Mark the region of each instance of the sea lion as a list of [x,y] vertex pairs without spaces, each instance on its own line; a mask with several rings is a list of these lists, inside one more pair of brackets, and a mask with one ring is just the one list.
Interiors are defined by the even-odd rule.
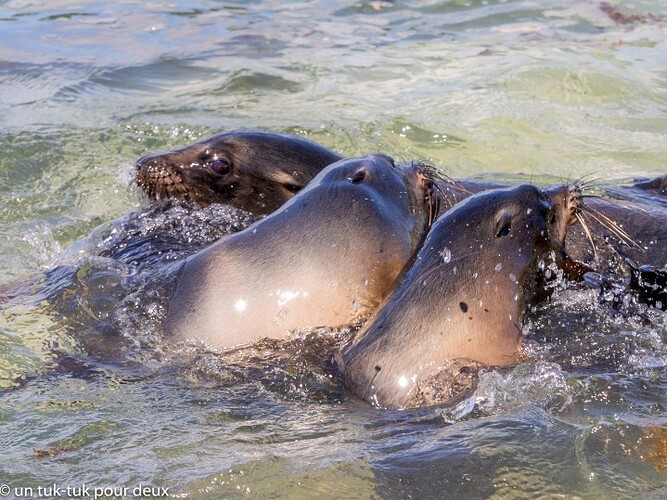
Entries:
[[[551,191],[551,198],[534,186],[522,185],[517,187],[487,191],[472,196],[458,204],[435,222],[411,266],[374,316],[352,341],[340,350],[337,359],[345,384],[361,398],[380,407],[401,408],[447,401],[446,390],[439,397],[427,388],[438,379],[447,379],[447,370],[454,368],[453,382],[463,372],[459,361],[470,361],[473,366],[486,365],[500,366],[515,364],[521,357],[520,344],[524,309],[544,287],[545,280],[556,268],[568,227],[575,221],[582,197],[566,187]],[[424,400],[427,393],[432,400]]]
[[198,339],[213,347],[224,348],[254,341],[262,337],[279,338],[294,330],[321,326],[340,327],[367,318],[391,290],[395,280],[422,240],[437,209],[437,202],[428,171],[418,163],[396,167],[392,159],[380,153],[361,158],[342,160],[327,167],[303,190],[277,211],[240,232],[226,237],[186,260],[180,269],[177,288],[169,301],[165,324],[166,334],[177,339]]
[[635,180],[634,187],[641,189],[652,195],[652,196],[667,197],[667,175],[663,175],[656,178],[650,179],[643,178]]
[[[228,204],[261,215],[272,212],[295,194],[326,166],[341,159],[340,155],[312,142],[291,135],[247,130],[222,133],[182,148],[141,158],[136,164],[136,182],[152,198],[175,198],[192,201],[202,206],[214,203]],[[655,240],[662,242],[667,226],[667,175],[651,179],[641,178],[626,186],[605,188],[604,195],[610,200],[587,198],[587,206],[592,209],[583,214],[601,212],[601,218],[616,222],[637,245],[622,244],[623,247],[650,248],[648,252],[621,248],[622,256],[631,258],[641,264],[664,267],[667,245],[650,244]],[[437,180],[440,187],[452,196],[450,202],[441,204],[441,212],[472,193],[505,186],[501,183],[479,180],[455,180]],[[607,223],[600,223],[589,216],[592,235],[601,241],[614,234]],[[582,256],[591,249],[583,231],[578,231],[579,238],[573,235],[570,248]],[[591,251],[588,260],[594,255]]]
[[[301,189],[321,168],[341,158],[338,154],[298,137],[267,132],[237,131],[218,135],[174,151],[142,158],[137,164],[137,183],[152,197],[192,200],[202,205],[213,203],[225,203],[262,215],[271,212]],[[581,215],[583,224],[568,234],[567,251],[573,260],[585,263],[600,273],[619,279],[629,279],[633,266],[649,265],[657,269],[667,269],[667,176],[663,175],[654,179],[638,179],[626,186],[608,186],[603,191],[604,198],[587,198],[585,208]],[[440,205],[442,213],[470,194],[500,187],[500,183],[481,180],[438,179],[435,185],[445,194]],[[216,155],[221,168],[209,162]],[[282,164],[290,166],[283,170]],[[628,258],[632,266],[626,264]]]
[[202,208],[215,202],[226,204],[260,215],[273,212],[302,188],[318,173],[328,165],[340,160],[341,156],[313,142],[291,135],[248,130],[221,133],[181,148],[142,157],[135,163],[135,178],[138,185],[149,197],[158,199],[173,198],[193,202]]

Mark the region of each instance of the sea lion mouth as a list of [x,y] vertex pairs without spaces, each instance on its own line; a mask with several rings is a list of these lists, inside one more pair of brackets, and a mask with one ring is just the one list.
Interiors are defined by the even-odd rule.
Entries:
[[594,260],[597,258],[597,249],[593,234],[589,228],[591,222],[601,225],[618,238],[621,242],[629,247],[642,248],[619,224],[603,213],[597,210],[584,201],[588,198],[606,198],[590,187],[591,182],[577,182],[574,184],[570,184],[549,189],[547,193],[554,205],[559,204],[562,218],[555,231],[555,238],[563,247],[569,226],[579,222],[583,232],[590,245]]
[[139,187],[149,198],[157,200],[172,197],[181,197],[188,192],[184,187],[182,177],[171,169],[167,169],[153,163],[143,164],[139,161],[136,165],[136,182]]
[[565,248],[566,237],[571,226],[579,222],[584,232],[590,236],[587,226],[582,217],[582,212],[585,208],[584,196],[581,185],[577,184],[565,184],[550,188],[544,191],[546,198],[551,206],[550,217],[547,221],[552,248],[556,251],[555,255],[557,266],[563,271],[566,278],[572,281],[582,281],[584,274],[592,270],[588,265],[571,259]]

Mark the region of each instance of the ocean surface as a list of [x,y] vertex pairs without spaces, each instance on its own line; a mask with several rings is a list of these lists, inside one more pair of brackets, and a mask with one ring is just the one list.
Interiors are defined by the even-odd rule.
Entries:
[[[590,174],[601,186],[667,173],[667,2],[535,1],[132,1],[0,0],[0,292],[11,299],[0,299],[0,495],[10,497],[136,496],[144,487],[186,498],[667,498],[667,318],[655,308],[629,318],[610,315],[590,289],[561,290],[526,326],[527,360],[516,367],[482,372],[477,392],[456,406],[402,411],[378,410],[352,397],[321,367],[331,360],[302,346],[308,338],[342,333],[309,332],[288,345],[262,346],[231,359],[208,352],[172,352],[144,320],[152,303],[115,286],[132,270],[96,256],[107,234],[133,214],[150,215],[149,202],[131,186],[130,165],[142,155],[179,146],[224,130],[248,128],[300,134],[350,157],[380,150],[399,160],[424,159],[451,176],[556,183]],[[193,227],[205,232],[209,222],[226,216],[230,229],[248,222],[242,215],[214,208],[194,216],[177,209],[159,216],[198,221]],[[60,282],[82,286],[56,289],[57,305],[35,292],[34,282],[67,264],[75,270]]]

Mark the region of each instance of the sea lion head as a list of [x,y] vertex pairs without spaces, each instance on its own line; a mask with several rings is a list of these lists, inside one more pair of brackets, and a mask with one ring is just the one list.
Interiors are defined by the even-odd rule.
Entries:
[[475,365],[511,365],[521,358],[520,344],[523,313],[527,305],[540,295],[546,280],[554,271],[564,235],[567,204],[554,203],[545,192],[533,186],[525,185],[513,188],[487,191],[471,196],[440,217],[432,226],[410,269],[404,273],[398,285],[365,328],[339,354],[337,360],[347,385],[360,397],[381,407],[406,407],[445,401],[437,400],[424,402],[424,394],[451,395],[451,389],[431,390],[431,383],[456,382],[456,378],[445,373],[449,366],[461,367],[452,361],[466,360]]
[[[276,215],[289,211],[293,215],[300,210],[304,220],[314,217],[316,221],[302,224],[308,227],[308,231],[325,235],[329,232],[347,231],[355,241],[362,239],[382,244],[387,249],[395,246],[403,250],[395,252],[402,267],[406,261],[406,250],[411,255],[417,250],[438,212],[440,197],[434,181],[437,175],[433,168],[418,162],[405,163],[397,165],[391,157],[380,153],[373,153],[360,158],[351,158],[340,160],[324,169],[296,196],[287,202]],[[323,210],[329,214],[323,221],[322,214]],[[389,273],[394,279],[396,274]]]
[[372,154],[361,158],[345,159],[328,166],[301,191],[276,211],[240,232],[227,236],[188,259],[183,266],[176,289],[170,300],[165,325],[167,335],[185,339],[196,339],[222,349],[268,337],[283,338],[293,331],[325,326],[334,328],[348,326],[368,318],[393,288],[397,278],[414,255],[428,229],[432,214],[437,208],[428,170],[417,164],[397,166],[391,158],[382,154]]
[[135,178],[138,185],[148,196],[155,199],[174,198],[191,202],[201,207],[216,203],[228,204],[253,213],[264,214],[272,212],[305,186],[312,178],[326,166],[339,160],[340,156],[314,143],[298,137],[268,132],[250,131],[237,131],[215,135],[184,147],[143,157],[136,162]]

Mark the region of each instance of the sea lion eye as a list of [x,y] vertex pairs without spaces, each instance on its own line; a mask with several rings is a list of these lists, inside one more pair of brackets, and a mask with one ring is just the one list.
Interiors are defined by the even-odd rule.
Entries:
[[283,183],[282,186],[288,191],[292,193],[298,193],[302,188],[302,186],[290,183]]
[[496,216],[495,235],[497,237],[501,237],[506,235],[510,233],[511,229],[512,217],[512,213],[507,210],[503,210]]
[[205,166],[211,170],[214,173],[218,175],[224,175],[229,173],[231,169],[229,162],[221,158],[214,157],[212,159],[205,163]]
[[347,177],[349,181],[354,184],[358,184],[362,182],[366,177],[367,173],[365,169],[360,169],[355,172],[351,177]]

